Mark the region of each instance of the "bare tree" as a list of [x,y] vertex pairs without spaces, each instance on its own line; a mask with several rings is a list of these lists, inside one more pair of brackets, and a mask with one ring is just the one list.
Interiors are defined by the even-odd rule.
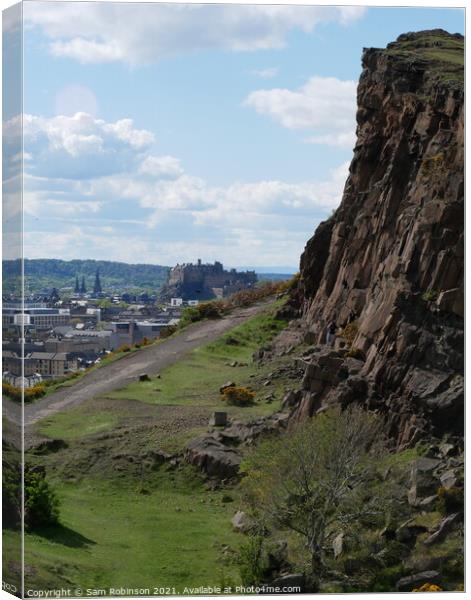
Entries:
[[314,576],[319,576],[324,567],[324,547],[328,530],[335,523],[345,528],[355,521],[378,515],[384,511],[383,499],[374,495],[371,483],[375,477],[375,461],[384,446],[384,440],[381,434],[381,419],[376,415],[356,407],[350,407],[343,412],[337,411],[321,414],[279,439],[260,445],[245,465],[246,476],[244,483],[247,499],[252,507],[254,515],[262,522],[293,530],[304,537],[310,555],[311,571]]

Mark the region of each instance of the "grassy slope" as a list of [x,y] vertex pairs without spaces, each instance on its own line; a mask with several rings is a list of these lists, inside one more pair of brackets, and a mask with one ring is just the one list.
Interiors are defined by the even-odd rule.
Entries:
[[[279,332],[284,324],[273,318],[273,311],[279,303],[275,303],[261,314],[228,332],[216,341],[196,349],[185,358],[162,372],[160,379],[154,378],[148,382],[134,382],[123,388],[107,395],[107,399],[116,401],[113,413],[102,409],[100,399],[88,402],[76,408],[62,412],[41,421],[39,425],[39,432],[49,437],[57,437],[65,439],[75,439],[91,433],[111,429],[122,417],[126,419],[130,416],[129,400],[159,406],[200,407],[206,409],[209,415],[212,411],[224,409],[234,418],[247,418],[271,413],[278,408],[284,389],[282,380],[275,381],[270,387],[262,387],[263,372],[254,365],[251,359],[253,352]],[[251,386],[257,393],[257,403],[252,407],[243,408],[224,406],[219,393],[220,386],[230,380],[238,384]],[[264,396],[272,390],[278,398],[271,404],[264,403]],[[239,364],[235,367],[229,366],[235,361]],[[265,367],[266,372],[274,367]],[[111,406],[109,400],[105,406]],[[251,377],[257,373],[257,378]]]
[[208,492],[198,477],[188,472],[173,475],[163,472],[155,475],[147,487],[149,493],[144,495],[139,493],[135,485],[119,486],[111,481],[89,480],[77,486],[68,484],[59,486],[62,505],[62,528],[26,535],[26,565],[37,569],[31,585],[53,587],[66,583],[82,587],[132,587],[175,586],[181,591],[185,585],[218,585],[223,577],[237,579],[235,565],[220,564],[221,545],[237,546],[240,537],[231,530],[229,521],[232,514],[230,506],[221,502],[222,492]]
[[[170,408],[191,412],[221,408],[219,386],[230,378],[240,384],[252,384],[261,401],[253,407],[228,409],[235,416],[249,417],[270,413],[278,407],[283,383],[278,381],[269,388],[261,385],[265,375],[251,360],[252,352],[273,337],[284,325],[273,317],[277,302],[261,314],[227,333],[218,340],[194,351],[184,360],[163,371],[160,378],[147,383],[135,383],[102,399],[92,399],[73,409],[62,412],[40,422],[38,429],[45,436],[67,438],[70,448],[52,455],[30,459],[46,463],[51,483],[61,499],[61,527],[26,536],[26,563],[33,567],[30,581],[37,587],[58,587],[62,585],[147,587],[155,585],[218,585],[224,579],[238,581],[236,565],[221,563],[221,546],[237,547],[242,537],[231,530],[230,519],[236,510],[235,503],[222,503],[223,492],[208,491],[193,469],[146,471],[140,478],[133,470],[114,474],[111,459],[103,472],[84,467],[83,455],[99,446],[97,432],[106,432],[117,448],[119,435],[126,425],[126,436],[119,438],[126,451],[139,451],[142,446],[178,450],[187,439],[207,428],[207,424],[191,429],[170,430],[167,437],[156,438],[152,412]],[[277,402],[267,405],[262,397],[272,390],[277,394]],[[228,366],[233,360],[249,364],[235,367]],[[139,421],[139,428],[133,429],[133,421]],[[6,550],[10,542],[6,535]],[[143,486],[147,493],[139,493]]]
[[450,81],[463,82],[464,78],[464,40],[456,39],[452,37],[437,33],[433,34],[424,34],[414,40],[403,41],[390,44],[385,52],[392,55],[396,55],[408,60],[413,59],[420,59],[429,62],[429,72],[435,74],[440,81]]

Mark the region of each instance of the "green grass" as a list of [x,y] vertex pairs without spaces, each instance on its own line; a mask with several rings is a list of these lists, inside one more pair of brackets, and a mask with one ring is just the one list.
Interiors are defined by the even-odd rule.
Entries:
[[61,587],[65,583],[83,588],[137,587],[176,586],[179,594],[185,586],[219,585],[223,574],[234,581],[238,580],[237,566],[221,562],[221,545],[237,547],[242,537],[233,531],[229,522],[235,507],[221,502],[222,492],[208,492],[203,486],[200,478],[188,470],[183,472],[154,474],[152,481],[142,482],[148,493],[139,493],[137,485],[118,486],[98,479],[77,485],[56,483],[61,503],[61,526],[26,535],[26,565],[38,569],[31,586]]
[[[195,426],[189,425],[184,431],[181,427],[169,434],[163,428],[138,433],[143,438],[148,437],[147,443],[171,452],[179,451],[189,440],[206,431],[211,411],[225,409],[232,419],[246,419],[270,414],[279,408],[284,389],[284,380],[275,380],[269,388],[261,385],[269,370],[273,370],[273,364],[261,367],[252,363],[252,353],[274,337],[287,324],[274,317],[279,301],[270,305],[260,314],[223,335],[217,340],[194,350],[188,356],[162,371],[160,379],[154,377],[151,381],[141,382],[136,381],[123,388],[110,393],[106,397],[89,400],[74,408],[59,412],[37,423],[37,432],[47,437],[75,440],[98,433],[113,430],[122,420],[130,423],[138,421],[138,417],[149,416],[149,422],[167,418],[166,414],[149,412],[145,415],[132,403],[137,402],[157,407],[180,407],[189,411],[193,408],[207,411],[207,420],[203,427],[199,421]],[[239,385],[250,386],[256,391],[256,403],[249,407],[226,406],[218,389],[229,380]],[[275,394],[276,400],[269,404],[265,402],[265,396],[271,392]],[[235,367],[229,365],[235,361],[242,364]]]
[[107,411],[95,411],[83,408],[79,407],[55,414],[54,416],[47,418],[41,420],[38,429],[41,434],[51,438],[58,438],[66,440],[76,439],[110,429],[117,424],[119,419],[118,415]]
[[[194,350],[184,359],[162,371],[160,379],[155,378],[147,382],[134,382],[124,388],[108,394],[106,398],[133,400],[153,404],[183,406],[181,405],[223,407],[219,389],[226,381],[233,381],[237,384],[251,385],[250,376],[257,372],[257,368],[252,361],[252,355],[255,350],[273,338],[287,323],[274,318],[274,311],[279,303],[275,303],[262,313],[230,331],[217,340]],[[248,407],[241,410],[234,407],[227,407],[230,412],[247,415],[273,412],[273,405]],[[266,390],[260,388],[258,396],[262,397]],[[242,364],[235,367],[230,366],[234,361]]]
[[412,60],[417,59],[429,62],[428,70],[430,74],[437,76],[442,82],[462,82],[464,79],[464,41],[443,35],[432,35],[423,35],[414,40],[396,42],[390,45],[384,52],[390,55],[396,56],[405,60]]

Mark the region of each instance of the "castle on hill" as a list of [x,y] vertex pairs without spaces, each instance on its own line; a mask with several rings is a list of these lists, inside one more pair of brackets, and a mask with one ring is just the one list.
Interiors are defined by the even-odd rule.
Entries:
[[239,272],[235,269],[225,270],[222,263],[217,261],[213,264],[203,264],[199,258],[196,264],[190,263],[178,264],[170,270],[167,284],[164,290],[165,297],[179,297],[185,300],[206,300],[226,297],[236,292],[253,287],[258,280],[255,271]]

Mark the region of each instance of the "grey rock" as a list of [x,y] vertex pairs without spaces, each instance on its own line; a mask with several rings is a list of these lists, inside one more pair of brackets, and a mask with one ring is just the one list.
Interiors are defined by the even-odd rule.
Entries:
[[449,489],[456,486],[458,480],[457,479],[455,472],[452,470],[448,470],[440,476],[440,481],[443,487],[447,489]]
[[459,521],[461,517],[461,513],[453,513],[442,520],[439,525],[437,530],[425,540],[424,539],[424,544],[428,546],[441,541],[448,535],[453,528],[455,524]]
[[226,382],[226,383],[222,385],[219,389],[220,393],[222,394],[224,391],[225,390],[232,387],[234,387],[237,385],[233,382]]
[[187,462],[196,466],[210,476],[216,477],[221,479],[235,477],[238,473],[241,460],[241,454],[234,448],[229,448],[219,441],[212,435],[197,438],[189,442],[185,450],[184,457]]
[[430,571],[425,571],[401,578],[396,584],[396,589],[399,591],[406,591],[410,592],[415,588],[419,587],[425,583],[440,583],[440,573],[435,570],[428,570]]
[[457,451],[457,448],[453,444],[444,442],[444,443],[440,444],[439,449],[440,454],[445,457],[454,455]]
[[269,583],[265,584],[271,587],[278,587],[283,589],[290,588],[298,588],[298,592],[304,592],[306,589],[306,583],[304,574],[298,573],[296,574],[288,574],[273,580]]
[[420,508],[422,508],[426,510],[432,510],[438,499],[438,498],[436,494],[427,497],[421,500],[420,500],[419,504],[418,504]]
[[245,512],[241,511],[237,511],[231,520],[232,525],[235,530],[241,533],[247,533],[253,528],[253,524],[250,518],[246,514]]
[[345,533],[341,532],[333,539],[332,544],[332,548],[334,553],[334,557],[337,558],[342,554],[344,547],[344,534]]

